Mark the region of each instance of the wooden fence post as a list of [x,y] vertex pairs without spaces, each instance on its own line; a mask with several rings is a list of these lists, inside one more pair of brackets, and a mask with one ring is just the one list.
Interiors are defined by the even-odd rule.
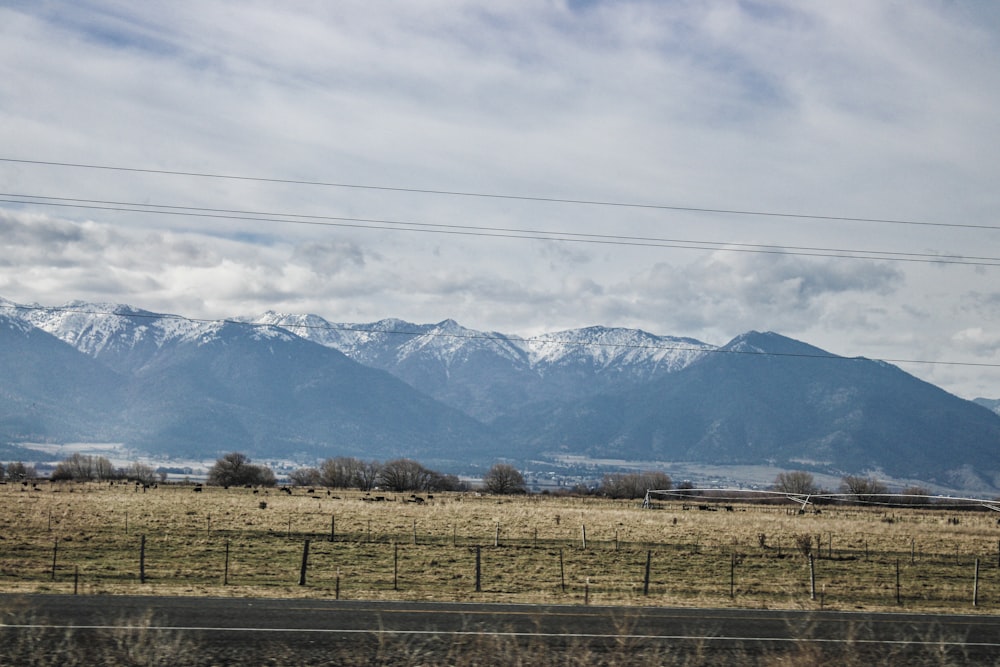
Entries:
[[973,605],[974,607],[978,606],[978,598],[979,576],[979,572],[980,562],[979,558],[976,558],[975,563],[974,581],[973,600]]
[[899,560],[897,557],[896,562],[896,604],[902,604],[903,600],[899,594]]
[[815,575],[815,570],[814,557],[811,553],[809,557],[810,579],[810,586],[811,600],[816,600]]
[[652,552],[650,549],[647,553],[644,576],[643,595],[648,597],[649,591],[650,580],[651,560],[651,556]]
[[301,565],[300,569],[299,586],[306,586],[306,574],[307,570],[310,539],[305,539],[304,544]]
[[735,597],[735,579],[736,557],[735,553],[731,554],[730,583],[730,597],[733,598]]
[[561,589],[564,594],[566,587],[565,580],[565,574],[564,565],[563,550],[564,549],[560,548],[559,553],[559,565],[560,569]]
[[481,546],[477,544],[476,549],[476,560],[475,583],[475,589],[476,593],[481,592]]
[[230,543],[228,539],[225,544],[224,576],[223,585],[228,585],[229,564],[230,560]]
[[57,559],[58,547],[58,539],[55,539],[53,547],[52,565],[51,574],[51,580],[54,581],[56,576]]

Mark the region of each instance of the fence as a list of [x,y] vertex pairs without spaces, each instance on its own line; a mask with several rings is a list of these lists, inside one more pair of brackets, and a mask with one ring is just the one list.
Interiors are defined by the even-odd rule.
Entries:
[[[625,540],[618,534],[597,539],[582,524],[576,538],[540,537],[536,534],[507,536],[502,525],[479,534],[421,532],[417,521],[402,530],[398,521],[383,525],[325,515],[329,530],[301,531],[289,519],[287,531],[215,528],[209,518],[201,528],[138,535],[135,528],[99,526],[46,540],[8,533],[1,542],[0,589],[93,593],[121,591],[151,593],[250,591],[283,594],[301,587],[316,595],[357,598],[378,597],[646,604],[811,604],[839,607],[900,605],[907,608],[995,608],[1000,605],[1000,541],[994,553],[927,552],[912,539],[898,542],[896,549],[871,549],[868,544],[839,547],[833,534],[788,536],[772,545],[763,536],[756,545],[727,545],[675,540],[658,542]],[[315,514],[307,521],[315,525],[321,517]]]

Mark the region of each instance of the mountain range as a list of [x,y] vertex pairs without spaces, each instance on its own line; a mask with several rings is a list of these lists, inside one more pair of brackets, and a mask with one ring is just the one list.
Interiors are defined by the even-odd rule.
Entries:
[[389,319],[367,324],[333,324],[318,316],[268,313],[222,321],[202,321],[115,304],[71,303],[56,308],[0,302],[0,444],[28,446],[40,442],[121,442],[137,450],[170,456],[211,457],[227,450],[302,460],[344,455],[383,459],[405,456],[451,468],[503,458],[525,461],[569,455],[601,459],[739,465],[768,465],[840,475],[870,472],[954,488],[992,490],[1000,486],[1000,467],[994,456],[1000,441],[1000,416],[988,400],[965,401],[881,361],[840,357],[775,333],[746,332],[720,348],[689,338],[659,336],[633,329],[592,327],[525,338],[468,329],[449,319],[433,325]]

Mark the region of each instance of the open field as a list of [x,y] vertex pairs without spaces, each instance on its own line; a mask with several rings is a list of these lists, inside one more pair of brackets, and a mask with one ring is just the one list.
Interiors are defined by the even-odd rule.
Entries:
[[[639,502],[543,496],[503,498],[465,494],[440,494],[416,504],[406,495],[387,495],[383,502],[366,501],[359,492],[294,489],[292,494],[269,490],[207,488],[196,494],[190,486],[162,486],[145,492],[130,485],[39,483],[38,489],[11,484],[0,487],[0,591],[288,597],[606,604],[981,612],[996,613],[1000,607],[1000,529],[994,512],[826,507],[819,513],[798,514],[798,505],[713,505],[709,512],[679,501],[658,503],[658,509],[642,510]],[[813,562],[802,551],[808,541]]]

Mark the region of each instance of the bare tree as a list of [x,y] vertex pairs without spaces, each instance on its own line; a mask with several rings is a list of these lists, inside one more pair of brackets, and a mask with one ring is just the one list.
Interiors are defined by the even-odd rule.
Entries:
[[108,480],[116,478],[117,474],[110,460],[102,456],[85,455],[77,452],[57,464],[51,476],[52,480],[70,480],[77,481]]
[[690,480],[683,480],[677,487],[678,490],[694,490],[694,483]]
[[123,475],[127,479],[139,482],[146,485],[153,484],[157,478],[157,471],[150,466],[139,462],[134,462],[128,468],[123,471]]
[[853,495],[858,502],[871,502],[877,500],[877,496],[888,492],[886,485],[872,477],[867,477],[855,475],[848,475],[841,478],[841,489],[842,493]]
[[320,471],[314,467],[305,467],[294,470],[289,474],[289,479],[292,484],[299,486],[315,486],[320,484],[321,478]]
[[7,467],[7,479],[10,481],[23,481],[27,479],[34,479],[38,476],[34,466],[27,466],[21,461],[16,462],[11,462]]
[[791,471],[779,473],[776,477],[773,486],[774,490],[785,493],[808,495],[816,494],[819,490],[818,486],[815,482],[812,474],[805,471]]
[[248,485],[273,486],[276,480],[273,471],[265,466],[252,464],[250,458],[245,454],[238,452],[231,452],[218,459],[208,473],[208,483],[220,486],[237,486]]
[[327,459],[320,464],[320,483],[325,486],[336,488],[350,488],[360,486],[358,479],[363,463],[358,459],[350,457],[338,457]]
[[434,474],[416,461],[409,459],[397,459],[383,464],[379,473],[379,485],[390,491],[418,491],[427,490]]
[[497,463],[492,466],[483,479],[485,489],[490,493],[503,495],[516,494],[522,494],[527,492],[524,477],[514,466],[504,463]]
[[930,504],[931,500],[931,491],[925,487],[917,485],[913,485],[903,489],[901,493],[904,497],[900,499],[900,502],[912,505],[923,505]]
[[460,478],[453,474],[444,474],[436,472],[432,472],[432,476],[427,491],[463,491],[468,490],[468,485],[460,480]]
[[665,473],[658,471],[654,472],[620,473],[605,474],[598,491],[602,494],[612,498],[643,498],[648,490],[668,490],[672,488],[672,479]]
[[119,472],[114,467],[110,460],[103,456],[93,457],[93,464],[94,478],[101,481],[106,481],[118,478],[120,477]]
[[372,460],[367,462],[359,462],[356,481],[359,489],[363,491],[369,491],[374,488],[378,481],[382,466],[380,462]]

